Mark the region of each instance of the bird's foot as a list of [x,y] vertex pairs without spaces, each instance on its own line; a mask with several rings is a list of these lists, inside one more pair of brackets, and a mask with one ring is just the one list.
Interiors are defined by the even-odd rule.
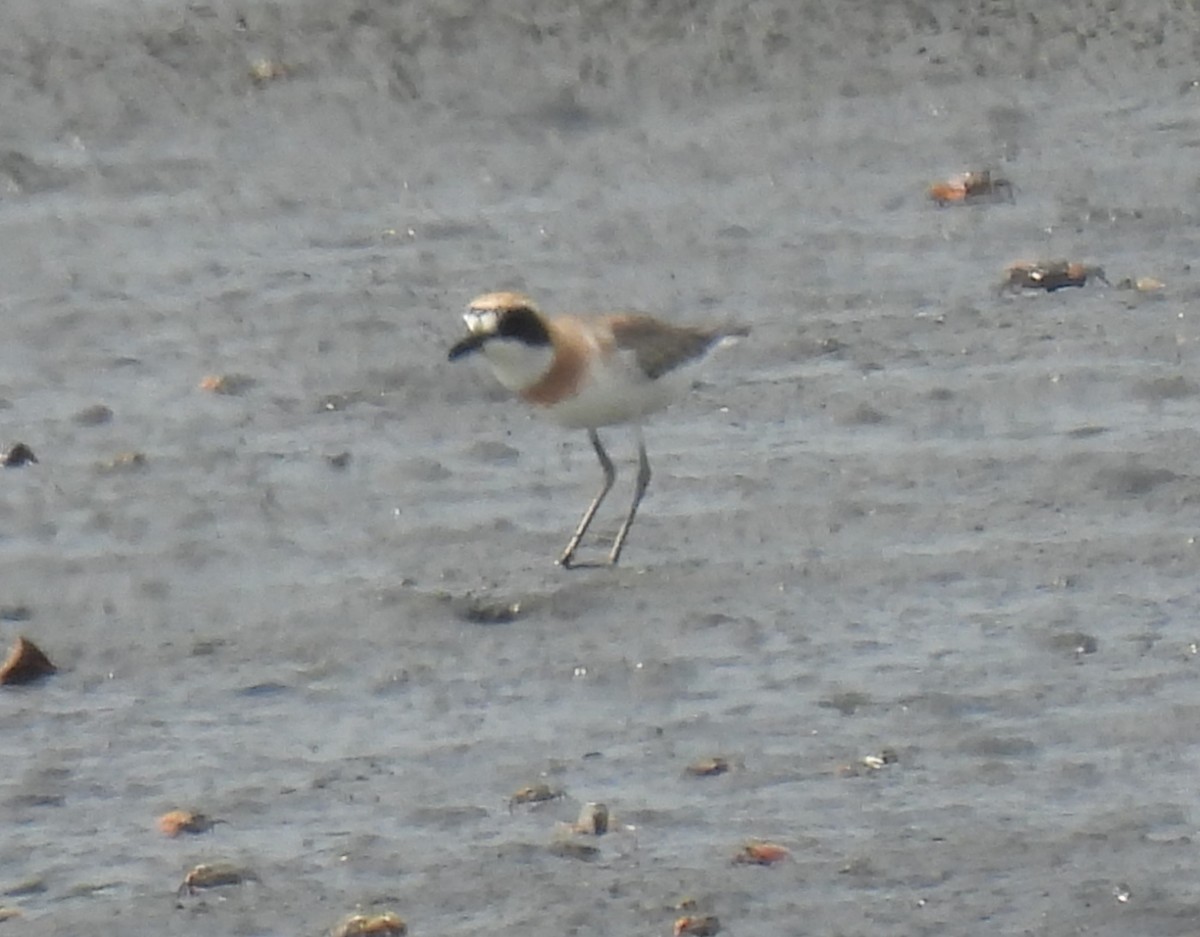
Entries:
[[616,560],[611,557],[601,561],[579,561],[574,558],[574,550],[564,554],[554,562],[555,564],[565,569],[594,569],[611,567],[616,565]]

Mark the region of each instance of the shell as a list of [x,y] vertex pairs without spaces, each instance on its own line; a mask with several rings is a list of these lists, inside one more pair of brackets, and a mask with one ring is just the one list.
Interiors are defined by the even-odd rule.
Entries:
[[28,683],[48,675],[55,673],[57,669],[42,650],[25,636],[18,636],[6,659],[0,666],[0,685],[14,685]]

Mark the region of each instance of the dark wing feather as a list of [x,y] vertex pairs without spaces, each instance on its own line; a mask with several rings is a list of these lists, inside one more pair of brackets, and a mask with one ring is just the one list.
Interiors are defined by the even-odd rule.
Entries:
[[743,334],[741,329],[713,329],[700,327],[676,326],[642,315],[625,315],[614,318],[611,323],[614,338],[618,349],[633,351],[639,368],[650,379],[655,379],[687,363],[703,356],[717,341],[728,335]]

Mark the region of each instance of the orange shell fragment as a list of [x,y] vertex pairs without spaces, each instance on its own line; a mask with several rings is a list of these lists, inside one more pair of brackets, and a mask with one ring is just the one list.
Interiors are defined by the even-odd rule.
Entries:
[[734,858],[734,862],[741,864],[772,865],[788,858],[791,854],[787,848],[778,844],[767,842],[752,841],[744,845]]
[[199,384],[199,389],[216,394],[232,396],[239,395],[255,386],[255,380],[249,376],[236,374],[211,374],[203,377]]
[[928,194],[931,199],[941,205],[962,202],[966,200],[966,188],[955,180],[955,179],[937,182],[929,186]]

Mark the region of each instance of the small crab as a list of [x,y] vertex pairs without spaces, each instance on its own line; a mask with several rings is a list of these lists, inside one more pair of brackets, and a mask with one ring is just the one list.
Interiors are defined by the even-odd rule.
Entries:
[[403,937],[407,932],[407,925],[396,913],[388,912],[380,915],[369,915],[357,914],[348,918],[331,932],[331,937],[372,937],[377,934],[386,937]]
[[682,937],[687,934],[691,937],[711,937],[720,931],[719,919],[711,914],[704,916],[686,916],[680,917],[675,921],[673,931],[674,937]]
[[1006,178],[993,174],[990,169],[959,173],[930,185],[927,191],[929,198],[941,206],[979,202],[1015,201],[1013,184]]
[[217,824],[227,822],[222,820],[210,817],[205,814],[183,810],[172,810],[158,818],[157,825],[160,831],[165,835],[173,838],[178,836],[182,833],[197,834],[207,832]]
[[772,865],[788,858],[791,854],[787,848],[779,844],[763,841],[753,840],[746,843],[735,855],[733,859],[735,864]]
[[225,861],[209,864],[200,864],[189,870],[178,890],[179,895],[194,895],[198,890],[245,883],[251,881],[258,881],[258,876],[251,870]]
[[717,756],[700,759],[688,765],[685,769],[685,774],[697,777],[708,777],[717,776],[725,773],[731,769],[731,764],[727,759]]
[[519,788],[509,799],[509,809],[511,813],[515,806],[522,804],[538,804],[564,797],[564,792],[559,789],[554,789],[544,782]]
[[1052,261],[1022,261],[1011,264],[1005,271],[1005,278],[1001,285],[1001,290],[1039,289],[1051,292],[1067,287],[1082,287],[1091,276],[1106,284],[1109,282],[1102,267],[1064,260]]

